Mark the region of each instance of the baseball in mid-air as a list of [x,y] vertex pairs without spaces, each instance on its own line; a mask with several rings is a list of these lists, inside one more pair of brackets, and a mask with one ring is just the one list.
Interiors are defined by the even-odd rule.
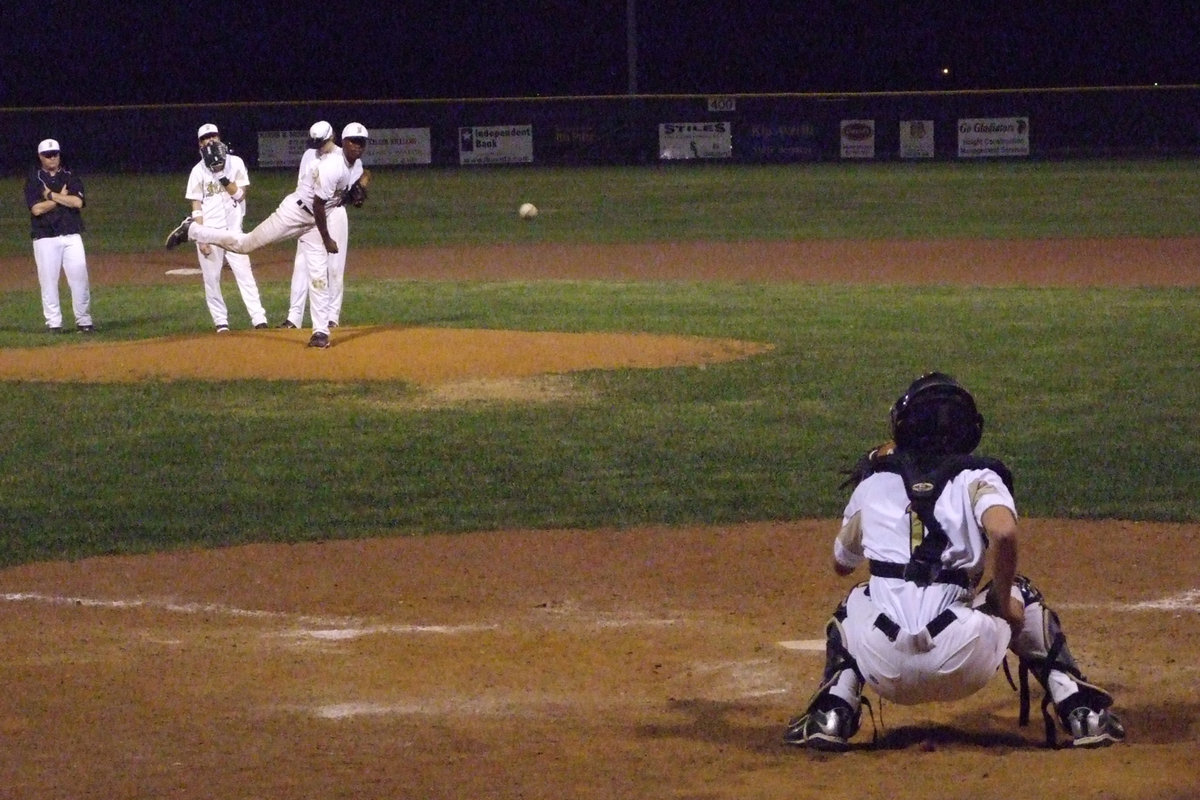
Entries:
[[518,211],[520,218],[527,220],[531,220],[538,215],[538,209],[534,204],[527,202],[520,204]]

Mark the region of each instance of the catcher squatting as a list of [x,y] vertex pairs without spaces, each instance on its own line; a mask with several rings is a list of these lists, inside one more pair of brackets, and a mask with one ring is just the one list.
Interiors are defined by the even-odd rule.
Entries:
[[[981,689],[1005,662],[1006,648],[1016,654],[1021,686],[1020,724],[1029,721],[1028,674],[1033,674],[1045,692],[1042,704],[1047,744],[1054,747],[1059,723],[1075,748],[1103,747],[1124,740],[1125,730],[1110,708],[1114,700],[1107,691],[1087,681],[1068,648],[1059,619],[1030,580],[1017,572],[1017,520],[1010,472],[999,460],[971,455],[981,441],[984,421],[971,394],[950,376],[933,371],[915,380],[890,410],[892,441],[863,455],[843,486],[854,486],[833,549],[834,572],[847,576],[866,561],[871,578],[850,590],[827,625],[826,660],[822,681],[805,711],[789,723],[783,738],[787,744],[821,750],[843,751],[859,729],[865,684],[890,701],[907,705],[962,699]],[[987,552],[991,551],[992,580],[979,588]]]

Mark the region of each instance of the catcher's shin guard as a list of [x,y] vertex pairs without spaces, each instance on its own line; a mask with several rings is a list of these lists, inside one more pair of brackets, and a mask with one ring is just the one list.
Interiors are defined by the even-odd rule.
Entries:
[[822,681],[803,713],[789,721],[783,737],[786,744],[822,750],[843,750],[860,727],[863,679],[854,659],[845,646],[841,623],[846,617],[846,609],[843,601],[827,625],[826,662]]
[[1118,718],[1108,710],[1113,703],[1113,697],[1109,692],[1089,682],[1082,673],[1069,648],[1058,615],[1045,604],[1043,595],[1026,576],[1018,576],[1014,584],[1020,593],[1025,606],[1025,622],[1020,632],[1009,645],[1018,658],[1021,697],[1020,724],[1027,725],[1029,716],[1028,676],[1031,672],[1045,691],[1042,706],[1048,746],[1056,744],[1056,726],[1048,707],[1053,704],[1059,720],[1065,730],[1072,735],[1072,746],[1085,747],[1102,746],[1124,738],[1124,730]]

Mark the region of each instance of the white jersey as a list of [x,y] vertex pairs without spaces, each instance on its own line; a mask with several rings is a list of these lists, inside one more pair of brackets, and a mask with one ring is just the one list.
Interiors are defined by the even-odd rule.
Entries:
[[[186,199],[200,202],[205,226],[240,231],[245,213],[245,202],[235,202],[213,173],[201,160],[191,170],[185,194]],[[230,154],[226,157],[225,174],[228,179],[239,187],[245,188],[251,184],[244,161],[238,156]]]
[[[911,508],[902,477],[892,472],[878,472],[865,479],[854,491],[843,514],[842,526],[834,545],[834,557],[843,567],[854,568],[867,559],[906,564],[925,533],[924,526]],[[934,515],[944,528],[949,542],[942,555],[942,568],[964,570],[976,577],[983,572],[987,543],[980,521],[986,510],[999,504],[1017,515],[1013,497],[999,475],[991,469],[968,469],[960,473],[947,483],[934,505]],[[875,604],[905,630],[918,631],[952,604],[970,597],[970,592],[953,585],[936,583],[926,588],[902,579],[871,576],[870,595]]]
[[317,177],[317,165],[321,157],[319,150],[315,148],[307,148],[304,153],[299,166],[297,178],[297,185],[294,193],[306,209],[311,211],[315,184]]
[[363,170],[360,159],[352,165],[347,162],[342,148],[336,147],[321,156],[317,164],[316,177],[313,188],[314,195],[324,201],[327,209],[342,205],[344,194],[351,184],[361,175]]

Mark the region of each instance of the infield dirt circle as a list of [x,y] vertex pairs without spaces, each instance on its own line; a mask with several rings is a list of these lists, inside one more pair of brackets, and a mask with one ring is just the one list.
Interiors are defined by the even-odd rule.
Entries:
[[[19,566],[0,571],[0,798],[861,798],[1193,798],[1199,796],[1200,688],[1200,578],[1194,565],[1198,526],[1034,519],[1023,521],[1022,561],[1063,618],[1073,650],[1091,679],[1113,690],[1130,733],[1125,745],[1088,753],[1045,749],[1036,700],[1031,726],[1017,727],[1017,698],[1001,676],[969,701],[911,708],[878,703],[847,755],[823,755],[787,749],[779,740],[785,720],[804,706],[822,671],[824,622],[847,586],[827,569],[835,520],[796,520],[723,527],[524,531],[245,547]],[[351,251],[347,307],[352,308],[354,278],[688,280],[1166,286],[1195,286],[1200,240],[1178,239],[1014,242],[702,244]],[[697,363],[743,357],[760,345],[682,337],[551,338],[527,333],[356,328],[338,332],[318,376],[286,364],[305,338],[301,332],[239,331],[222,344],[244,357],[219,360],[188,357],[189,339],[59,348],[54,368],[14,351],[0,352],[0,380],[169,380],[162,363],[190,364],[186,377],[239,378],[216,370],[268,351],[253,373],[322,380],[361,380],[405,346],[429,361],[395,375],[448,397],[556,400],[556,376],[574,369]],[[201,304],[200,278],[167,276],[168,269],[193,266],[190,255],[153,253],[130,258],[96,257],[89,263],[94,284],[192,281]],[[260,281],[287,281],[292,262],[282,248],[255,261]],[[36,287],[31,259],[0,264],[6,287]],[[104,370],[93,367],[101,350],[112,356]]]

